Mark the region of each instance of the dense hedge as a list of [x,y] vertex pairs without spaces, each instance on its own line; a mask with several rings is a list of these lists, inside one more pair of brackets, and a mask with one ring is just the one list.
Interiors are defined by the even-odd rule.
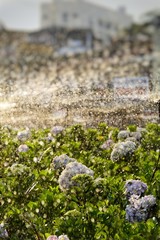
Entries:
[[[17,134],[17,130],[11,128],[6,126],[0,129],[0,224],[0,238],[8,238],[14,240],[23,239],[27,240],[44,239],[51,235],[58,235],[66,234],[70,240],[91,240],[95,239],[108,240],[156,240],[160,239],[160,141],[160,125],[151,123],[146,126],[145,131],[140,131],[141,135],[137,140],[135,136],[136,126],[129,126],[127,133],[122,132],[117,128],[109,127],[102,123],[95,129],[85,129],[79,125],[73,126],[57,132],[49,129],[37,130],[26,130]],[[144,221],[134,222],[129,222],[126,218],[126,214],[125,210],[128,203],[124,188],[126,181],[131,179],[136,180],[140,180],[148,186],[145,195],[153,195],[156,199],[156,204]],[[61,173],[57,171],[52,159],[65,153],[70,158],[84,165],[95,174],[77,174],[73,178],[74,183],[69,188],[65,189],[60,188],[58,179]],[[111,155],[121,143],[126,148],[125,137],[130,137],[129,141],[135,142],[136,147],[133,151],[129,151],[116,160],[111,159]]]

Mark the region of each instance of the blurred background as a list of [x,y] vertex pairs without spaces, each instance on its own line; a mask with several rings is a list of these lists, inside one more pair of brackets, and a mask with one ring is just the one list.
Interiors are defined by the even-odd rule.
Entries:
[[[47,2],[51,2],[51,0],[0,0],[0,16],[1,20],[5,25],[6,27],[11,29],[28,30],[33,30],[41,28],[41,4]],[[142,15],[147,12],[151,10],[156,10],[154,9],[160,8],[160,0],[152,0],[147,1],[143,0],[111,0],[113,1],[105,0],[89,0],[89,2],[94,3],[101,6],[108,7],[115,10],[119,9],[120,7],[124,7],[126,8],[128,13],[133,16],[133,20],[137,22],[141,22]],[[61,2],[61,0],[58,1]]]
[[68,125],[78,123],[91,126],[100,121],[120,127],[126,124],[138,124],[143,126],[148,121],[159,122],[160,116],[160,0],[147,1],[143,0],[57,0],[0,0],[0,106],[1,122],[17,126],[48,126],[56,124]]

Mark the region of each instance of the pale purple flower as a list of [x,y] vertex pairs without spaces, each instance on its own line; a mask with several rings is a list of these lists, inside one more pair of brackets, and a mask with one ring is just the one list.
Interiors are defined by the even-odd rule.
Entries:
[[136,143],[137,145],[137,139],[134,137],[129,137],[124,140],[126,141],[131,141]]
[[67,164],[65,169],[62,172],[58,180],[60,187],[62,191],[68,190],[70,187],[74,186],[74,181],[72,180],[72,176],[73,177],[79,174],[87,174],[91,176],[93,176],[94,172],[90,169],[88,168],[84,165],[80,163],[76,162],[72,162],[68,164]]
[[144,210],[146,209],[140,209],[142,210],[137,209],[132,205],[127,205],[126,210],[126,220],[130,222],[136,222],[145,221],[147,217],[148,213]]
[[30,136],[30,132],[28,128],[26,128],[26,130],[18,132],[17,135],[18,140],[22,141],[26,141]]
[[52,134],[56,135],[60,133],[64,130],[64,127],[62,126],[54,126],[51,131]]
[[136,151],[136,146],[135,142],[129,141],[125,141],[127,142],[124,142],[125,151],[125,155],[134,153],[135,149]]
[[0,238],[4,239],[7,238],[8,238],[8,233],[6,229],[5,229],[3,224],[1,222],[0,227]]
[[129,200],[130,201],[130,205],[127,205],[126,210],[126,219],[130,222],[138,222],[147,220],[149,216],[149,212],[152,207],[156,204],[156,198],[154,196],[150,195],[142,197],[141,198],[137,195],[133,194]]
[[130,133],[130,137],[134,137],[137,141],[140,141],[142,137],[142,135],[140,131],[136,131],[138,132],[132,132]]
[[132,180],[127,180],[125,186],[125,195],[126,195],[128,199],[134,194],[140,196],[147,190],[147,184],[144,183],[139,180],[134,180],[130,179]]
[[48,237],[47,240],[58,240],[58,237],[56,235],[52,235]]
[[152,195],[147,195],[141,198],[141,206],[146,209],[150,209],[152,207],[156,204],[156,198]]
[[123,159],[128,155],[133,154],[136,149],[136,145],[135,142],[129,141],[125,141],[127,142],[120,142],[115,145],[112,151],[111,156],[111,160],[115,162]]
[[109,139],[103,143],[100,147],[102,149],[108,150],[109,149],[113,146],[114,143],[113,140]]
[[75,162],[76,160],[76,159],[68,157],[66,154],[61,154],[63,155],[57,156],[53,159],[53,163],[51,164],[53,164],[53,168],[56,170],[61,169],[59,170],[63,170],[66,166],[67,164],[71,162]]
[[30,149],[29,148],[26,144],[23,144],[18,147],[18,152],[26,152]]
[[118,137],[119,140],[123,140],[129,137],[130,136],[130,132],[126,130],[123,130],[119,132],[117,137]]

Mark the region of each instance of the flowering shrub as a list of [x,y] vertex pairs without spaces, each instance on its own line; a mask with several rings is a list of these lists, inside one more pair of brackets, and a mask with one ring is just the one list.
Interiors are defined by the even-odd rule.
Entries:
[[102,148],[100,149],[106,149],[106,150],[111,148],[113,145],[114,144],[113,140],[109,139],[103,143],[100,147]]
[[51,131],[52,134],[56,135],[60,133],[64,130],[64,127],[62,126],[54,126]]
[[20,175],[24,174],[25,171],[29,171],[29,167],[28,167],[23,164],[13,163],[15,164],[13,164],[9,167],[6,169],[6,173],[8,173],[8,175]]
[[124,140],[130,136],[130,132],[126,130],[123,130],[119,132],[118,135],[118,139],[120,140]]
[[58,237],[56,235],[52,235],[48,237],[47,240],[69,240],[68,236],[66,235],[62,235]]
[[150,209],[156,204],[156,198],[151,195],[141,197],[147,189],[147,184],[144,183],[139,180],[127,180],[125,186],[125,194],[128,199],[129,199],[130,205],[127,205],[126,210],[126,219],[130,222],[138,222],[147,220],[147,219],[149,216]]
[[67,164],[65,169],[62,172],[58,180],[58,182],[60,186],[60,187],[63,191],[68,189],[72,186],[74,186],[74,180],[72,180],[72,177],[76,176],[78,174],[87,174],[91,176],[93,176],[93,174],[94,174],[92,170],[88,168],[84,165],[80,163],[76,162],[72,162],[72,163]]
[[130,133],[130,137],[132,137],[136,139],[138,141],[140,141],[142,138],[142,133],[139,131],[135,131],[137,132],[132,132]]
[[156,199],[155,197],[151,195],[145,196],[141,198],[138,196],[133,194],[129,200],[130,201],[130,205],[127,205],[126,210],[126,219],[130,222],[138,222],[147,220],[149,215],[150,210],[156,203]]
[[17,135],[17,139],[21,141],[26,141],[30,136],[30,132],[28,128],[26,130],[18,132]]
[[75,162],[76,160],[76,159],[68,157],[66,154],[61,154],[63,155],[57,156],[53,159],[53,168],[56,170],[61,170],[61,171],[65,168],[67,164],[71,162]]
[[8,238],[8,233],[6,229],[4,228],[3,224],[0,224],[0,238],[4,239],[7,238]]
[[[28,240],[53,240],[57,239],[84,240],[89,239],[100,240],[130,240],[151,239],[158,240],[160,236],[160,153],[159,149],[160,143],[160,125],[151,123],[147,125],[142,131],[137,128],[132,126],[127,128],[130,134],[138,131],[142,134],[142,138],[136,142],[126,140],[122,142],[118,139],[119,129],[100,124],[95,128],[84,128],[80,125],[69,127],[59,134],[54,134],[54,140],[48,140],[47,137],[51,135],[51,129],[46,129],[30,130],[29,137],[22,138],[17,137],[18,130],[6,127],[0,127],[0,223],[3,223],[0,228],[0,239],[6,238],[14,240],[21,239]],[[20,144],[24,144],[24,140],[30,151],[22,152],[17,151]],[[102,148],[100,147],[108,140],[112,141],[113,145]],[[114,150],[119,151],[116,158],[113,152]]]
[[18,152],[27,152],[29,149],[27,145],[25,144],[21,145],[18,147]]
[[69,240],[68,236],[66,235],[63,235],[59,236],[58,240]]
[[125,193],[128,199],[133,195],[142,196],[142,195],[147,189],[147,185],[139,180],[127,180],[125,186]]
[[124,159],[126,157],[132,154],[136,149],[136,144],[134,142],[130,141],[125,141],[127,142],[121,142],[115,145],[111,154],[111,160],[115,162],[115,161],[119,161]]
[[58,240],[58,237],[56,235],[52,235],[48,237],[47,240]]

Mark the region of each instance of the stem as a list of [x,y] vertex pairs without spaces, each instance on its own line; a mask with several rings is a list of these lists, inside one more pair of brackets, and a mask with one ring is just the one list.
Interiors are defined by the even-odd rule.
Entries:
[[50,147],[46,149],[41,155],[38,160],[38,162],[40,162],[45,154],[52,148]]
[[155,162],[155,166],[151,179],[151,183],[153,179],[157,170],[158,170],[158,167],[160,159],[160,150],[158,148],[159,152],[158,157],[156,163]]
[[37,240],[41,240],[41,238],[35,226],[30,220],[26,219],[26,218],[23,214],[23,217],[26,222],[30,224],[34,231],[37,237]]

